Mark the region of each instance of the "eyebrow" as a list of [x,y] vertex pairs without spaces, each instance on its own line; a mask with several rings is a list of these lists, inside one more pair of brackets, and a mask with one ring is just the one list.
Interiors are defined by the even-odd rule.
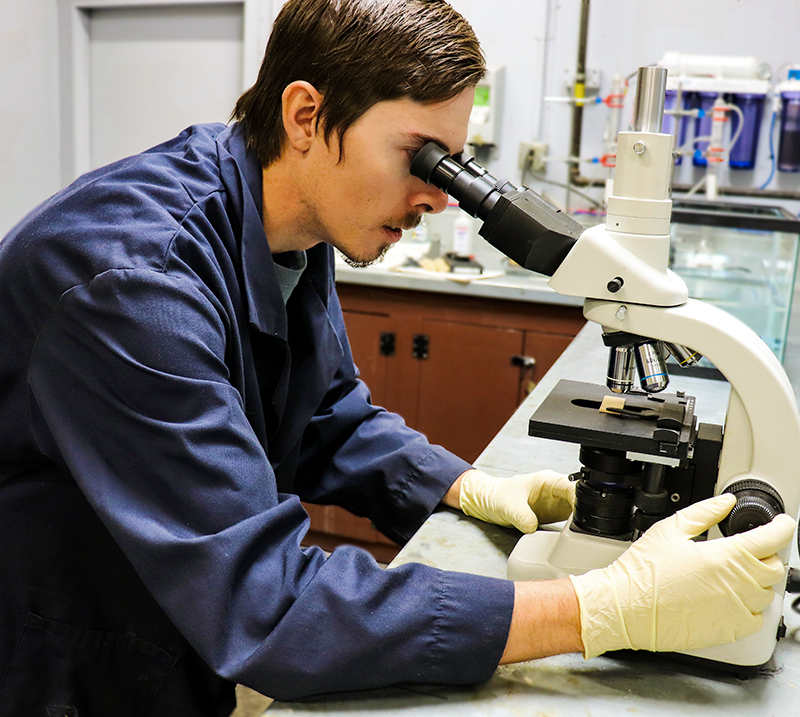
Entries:
[[441,140],[427,135],[416,133],[410,133],[406,135],[407,140],[413,144],[418,144],[421,149],[427,142],[432,142],[439,146],[441,149],[449,154],[456,154],[459,152],[454,152]]

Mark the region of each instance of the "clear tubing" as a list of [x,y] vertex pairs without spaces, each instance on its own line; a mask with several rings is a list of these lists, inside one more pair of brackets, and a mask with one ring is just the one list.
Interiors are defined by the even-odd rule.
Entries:
[[722,143],[724,124],[727,120],[727,106],[720,96],[713,103],[712,115],[711,136],[707,150],[707,167],[706,196],[711,201],[715,201],[718,196],[718,183],[720,166],[723,162],[723,154],[724,150]]
[[713,117],[713,110],[714,104],[719,96],[719,92],[697,92],[696,97],[697,107],[703,111],[702,116],[698,116],[695,120],[695,137],[693,141],[695,148],[692,160],[694,166],[703,167],[707,166],[707,160],[705,154],[708,147],[707,137],[710,139]]

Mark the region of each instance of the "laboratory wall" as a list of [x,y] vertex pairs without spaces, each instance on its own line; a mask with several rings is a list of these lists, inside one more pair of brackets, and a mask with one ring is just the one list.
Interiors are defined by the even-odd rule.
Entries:
[[56,0],[0,0],[0,237],[4,234],[25,214],[59,188],[59,154],[57,25]]
[[[549,182],[565,182],[570,145],[571,105],[563,100],[571,96],[576,67],[581,0],[477,0],[452,0],[452,4],[470,20],[482,41],[489,63],[506,65],[506,90],[500,148],[482,158],[495,174],[520,180],[518,157],[520,142],[539,141],[547,144],[548,161],[542,174]],[[784,77],[789,64],[800,66],[800,2],[793,0],[674,0],[667,3],[648,0],[590,0],[586,58],[586,69],[599,80],[598,97],[608,97],[615,73],[627,78],[640,66],[657,63],[667,51],[704,55],[751,55],[771,69],[773,85]],[[608,104],[588,103],[584,109],[580,173],[586,177],[605,178],[607,170],[597,161],[603,154],[603,135],[609,112]],[[764,107],[756,165],[753,170],[722,172],[721,184],[761,188],[770,178],[769,118],[770,104]],[[800,191],[800,173],[775,172],[767,188],[795,192]],[[560,204],[566,202],[565,189],[526,175],[526,183]],[[705,172],[684,160],[674,176],[677,183],[694,184]],[[633,92],[628,93],[620,120],[620,129],[628,129]],[[772,199],[763,201],[784,205],[796,214],[800,211],[800,202]],[[593,206],[572,193],[570,209]],[[585,190],[593,199],[603,199],[602,189]],[[773,133],[777,150],[778,132]]]
[[[575,68],[581,0],[452,0],[452,4],[470,20],[482,41],[489,64],[505,67],[501,123],[498,147],[481,158],[495,173],[518,181],[521,177],[518,161],[520,142],[546,142],[548,160],[539,180],[529,174],[524,180],[556,202],[577,208],[593,206],[575,194],[569,197],[559,184],[567,178],[571,106],[563,100],[570,96]],[[775,78],[791,63],[800,63],[800,2],[796,0],[676,0],[666,3],[643,0],[591,0],[589,14],[587,67],[599,81],[599,96],[608,95],[614,73],[629,76],[639,66],[657,62],[667,50],[696,54],[750,54],[770,67]],[[57,0],[0,0],[0,199],[0,235],[4,234],[28,211],[60,187],[59,70]],[[591,104],[584,111],[581,174],[602,179],[606,171],[600,164],[590,162],[603,154],[602,136],[609,111],[606,104]],[[721,183],[760,188],[770,177],[769,122],[767,117],[762,123],[758,160],[754,170],[725,173]],[[799,175],[776,172],[768,187],[788,191],[800,191]],[[691,184],[702,175],[686,161],[675,180]],[[261,0],[273,13],[281,4],[280,0]],[[602,189],[587,188],[586,195],[601,200]],[[630,96],[621,119],[623,125],[629,120]],[[788,201],[781,202],[797,214],[800,204]]]

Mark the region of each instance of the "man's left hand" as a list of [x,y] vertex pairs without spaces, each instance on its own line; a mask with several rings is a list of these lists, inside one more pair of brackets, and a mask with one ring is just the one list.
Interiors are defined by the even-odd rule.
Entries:
[[575,498],[575,484],[565,475],[548,470],[505,478],[496,478],[477,470],[471,470],[462,475],[459,496],[459,507],[467,515],[502,526],[513,526],[525,533],[533,533],[540,524],[555,522],[567,519],[572,511]]

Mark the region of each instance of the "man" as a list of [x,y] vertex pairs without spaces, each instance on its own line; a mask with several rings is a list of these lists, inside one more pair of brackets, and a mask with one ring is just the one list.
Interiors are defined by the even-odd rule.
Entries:
[[[571,491],[565,478],[547,471],[502,481],[486,476],[412,431],[396,416],[372,405],[352,361],[334,286],[332,246],[358,265],[372,262],[425,212],[442,211],[447,198],[407,172],[415,151],[432,139],[453,153],[463,148],[474,87],[484,71],[479,46],[468,24],[442,0],[289,0],[277,19],[256,85],[238,101],[234,126],[194,126],[167,143],[82,177],[32,213],[0,245],[0,416],[0,567],[0,715],[225,715],[232,709],[235,681],[279,699],[419,682],[462,684],[487,679],[499,663],[568,651],[592,654],[621,647],[664,649],[729,640],[754,629],[781,566],[773,553],[789,539],[794,523],[784,516],[736,543],[720,541],[713,555],[688,539],[723,517],[731,505],[726,497],[693,507],[693,513],[658,525],[668,555],[636,546],[612,567],[572,580],[523,585],[411,565],[385,571],[362,551],[300,549],[308,521],[299,500],[337,504],[370,518],[389,536],[406,541],[440,501],[476,517],[525,529],[569,515]],[[697,576],[712,584],[702,606],[724,605],[729,618],[724,636],[707,627],[707,613],[690,620],[657,611],[655,573],[670,573],[676,564],[694,574],[670,577],[679,594]],[[747,584],[715,579],[720,561],[732,566]],[[662,641],[660,624],[681,622],[683,640]],[[618,615],[603,604],[610,594],[623,596]],[[641,594],[632,594],[626,577],[639,572]]]

